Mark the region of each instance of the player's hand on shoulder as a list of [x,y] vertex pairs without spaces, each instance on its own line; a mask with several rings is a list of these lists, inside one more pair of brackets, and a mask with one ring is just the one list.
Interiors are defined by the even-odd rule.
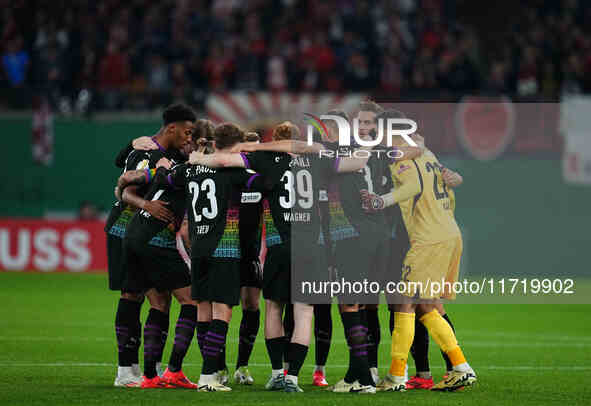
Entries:
[[463,180],[462,176],[458,173],[447,168],[443,168],[442,172],[441,170],[443,180],[447,186],[454,187],[460,186],[463,182]]
[[156,164],[156,168],[165,167],[163,168],[170,169],[172,165],[171,161],[164,157],[163,156]]
[[153,201],[146,201],[142,208],[152,215],[153,217],[165,222],[170,223],[175,221],[175,217],[171,210],[167,208],[168,202],[159,201],[158,199]]
[[150,138],[152,137],[145,136],[134,139],[132,143],[133,148],[137,150],[143,150],[145,151],[150,150],[154,150],[158,149],[158,148],[157,144]]

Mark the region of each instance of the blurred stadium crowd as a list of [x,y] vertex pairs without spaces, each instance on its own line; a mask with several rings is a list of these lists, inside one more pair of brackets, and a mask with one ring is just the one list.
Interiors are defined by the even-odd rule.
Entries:
[[62,111],[149,109],[182,100],[198,107],[209,92],[229,90],[264,90],[368,92],[376,96],[428,99],[446,94],[489,92],[556,100],[562,93],[590,92],[591,88],[591,37],[585,24],[591,16],[591,2],[580,0],[550,1],[528,1],[512,4],[500,31],[488,37],[481,27],[457,14],[459,0],[339,0],[317,1],[277,0],[58,0],[0,0],[1,67],[0,72],[0,107],[5,108],[30,108],[34,95],[47,95],[54,106]]

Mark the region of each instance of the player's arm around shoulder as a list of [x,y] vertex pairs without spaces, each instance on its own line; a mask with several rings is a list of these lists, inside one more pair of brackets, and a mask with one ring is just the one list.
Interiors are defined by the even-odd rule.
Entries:
[[[125,171],[118,179],[117,186],[122,193],[125,188],[130,185],[139,185],[151,183],[155,179],[157,174],[162,174],[164,170],[170,169],[171,164],[169,160],[165,158],[161,158],[157,163],[155,168],[145,168]],[[138,167],[143,165],[143,161],[141,161]]]
[[195,151],[190,154],[189,163],[193,165],[203,165],[211,168],[234,167],[246,167],[246,163],[241,153],[236,153],[216,152],[212,154],[205,154],[202,152]]
[[422,186],[421,177],[416,160],[414,159],[397,162],[391,169],[393,178],[396,180],[397,187],[391,192],[386,195],[387,202],[391,205],[413,198],[422,192]]
[[371,152],[371,148],[363,147],[356,150],[357,151],[364,150],[368,153],[361,156],[355,156],[355,155],[339,158],[337,156],[335,163],[336,172],[341,173],[354,172],[360,170],[366,166],[370,156]]
[[125,185],[121,190],[120,196],[122,201],[128,204],[147,211],[157,219],[170,223],[174,222],[175,218],[173,213],[167,208],[168,202],[164,202],[159,200],[147,200],[138,194],[139,185],[153,182],[162,185],[166,185],[170,171],[165,168],[161,167],[154,169],[149,169],[138,171],[127,171],[126,173],[131,173],[130,177],[134,177],[138,181]]
[[278,152],[297,154],[311,154],[318,153],[324,149],[323,145],[319,143],[314,143],[308,144],[307,142],[298,140],[284,139],[286,140],[280,140],[262,143],[250,142],[236,144],[232,149],[233,152],[253,152],[257,151]]
[[420,146],[415,147],[413,146],[400,146],[396,148],[398,152],[397,156],[393,159],[397,162],[409,160],[413,160],[423,155],[425,148]]
[[155,176],[157,169],[144,169],[142,170],[135,170],[127,171],[118,178],[117,185],[122,191],[128,186],[133,185],[140,185],[150,183]]

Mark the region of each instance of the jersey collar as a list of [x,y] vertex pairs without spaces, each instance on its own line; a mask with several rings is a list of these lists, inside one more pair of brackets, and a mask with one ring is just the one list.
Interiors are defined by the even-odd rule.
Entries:
[[156,137],[154,136],[150,138],[152,139],[152,141],[156,144],[160,151],[165,152],[166,152],[166,149],[161,146],[156,139]]

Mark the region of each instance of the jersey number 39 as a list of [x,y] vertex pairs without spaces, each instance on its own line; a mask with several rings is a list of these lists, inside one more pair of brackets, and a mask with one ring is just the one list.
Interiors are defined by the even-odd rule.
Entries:
[[281,179],[287,192],[287,199],[284,195],[279,198],[279,202],[282,208],[286,209],[290,209],[294,207],[296,201],[302,209],[310,209],[313,205],[313,195],[312,176],[308,170],[302,169],[295,174],[289,170],[285,172]]

